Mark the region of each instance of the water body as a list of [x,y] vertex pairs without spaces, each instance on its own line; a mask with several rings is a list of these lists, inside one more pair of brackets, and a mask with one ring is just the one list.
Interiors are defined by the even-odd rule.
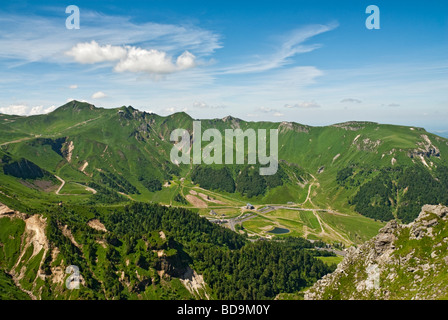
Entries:
[[290,230],[285,228],[280,228],[276,227],[272,230],[268,232],[274,234],[285,234],[290,232]]

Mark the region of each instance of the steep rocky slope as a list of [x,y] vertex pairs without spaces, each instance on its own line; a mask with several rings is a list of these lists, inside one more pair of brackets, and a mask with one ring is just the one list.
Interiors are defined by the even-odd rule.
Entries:
[[394,219],[380,230],[378,235],[358,248],[350,247],[347,255],[334,272],[324,277],[305,293],[305,299],[311,300],[318,299],[382,299],[386,300],[413,299],[448,299],[448,208],[443,206],[424,205],[416,221],[406,225],[400,225]]
[[[99,299],[112,299],[116,297],[105,294],[104,288],[108,286],[108,279],[100,262],[106,258],[100,252],[110,252],[115,249],[107,240],[108,231],[98,219],[90,220],[86,225],[105,237],[97,237],[95,244],[86,243],[85,239],[75,239],[75,234],[66,224],[57,226],[58,230],[52,229],[48,218],[40,214],[23,213],[12,209],[0,202],[0,298],[13,299],[22,299],[29,298],[33,300],[60,299],[93,299],[93,295],[89,296],[85,292],[94,292]],[[133,299],[164,298],[170,297],[190,299],[210,299],[208,288],[201,275],[189,267],[184,267],[180,263],[172,264],[176,259],[176,255],[164,246],[166,235],[160,231],[160,245],[162,249],[154,252],[145,248],[149,255],[157,256],[156,262],[150,266],[143,268],[138,267],[145,263],[139,254],[137,259],[134,252],[123,256],[126,267],[114,265],[113,277],[111,284],[121,286],[123,291],[129,292],[129,298]],[[85,263],[79,275],[80,290],[70,290],[66,284],[71,275],[67,268],[71,263],[67,254],[67,248],[78,256],[78,261],[94,260],[94,263]],[[64,241],[59,247],[54,241],[55,236],[59,231]],[[85,280],[84,275],[94,280],[89,283]],[[15,295],[11,293],[12,287],[16,291]],[[167,292],[168,296],[163,296],[163,292]],[[92,246],[98,249],[93,250]],[[95,256],[91,255],[95,251]]]

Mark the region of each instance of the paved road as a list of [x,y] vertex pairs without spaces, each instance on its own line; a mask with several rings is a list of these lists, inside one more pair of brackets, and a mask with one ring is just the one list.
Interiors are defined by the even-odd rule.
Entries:
[[225,224],[227,223],[232,231],[235,231],[235,225],[246,221],[255,217],[257,216],[255,215],[251,215],[251,213],[248,217],[246,213],[244,216],[240,216],[235,218],[225,219],[209,219],[209,221],[216,223],[219,221],[219,223]]
[[330,248],[314,248],[317,250],[327,251],[335,253],[337,255],[345,257],[346,256],[346,252],[341,250],[338,250]]

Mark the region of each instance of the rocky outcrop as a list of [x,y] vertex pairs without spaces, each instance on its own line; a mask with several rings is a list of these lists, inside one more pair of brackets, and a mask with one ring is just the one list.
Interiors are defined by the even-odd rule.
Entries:
[[309,133],[310,129],[310,127],[305,125],[303,125],[296,123],[284,121],[282,122],[281,122],[278,128],[279,132],[280,133],[284,133],[288,131],[293,131],[301,133]]
[[210,300],[210,298],[208,294],[207,293],[207,287],[202,275],[198,275],[194,270],[189,267],[188,267],[186,271],[182,277],[181,276],[180,280],[190,293],[198,299],[205,299]]
[[[45,279],[45,275],[42,269],[46,255],[50,248],[49,242],[45,232],[47,224],[45,219],[40,215],[29,215],[11,209],[0,202],[0,218],[19,219],[24,221],[25,225],[24,232],[21,237],[21,247],[18,253],[18,257],[13,266],[10,270],[6,270],[11,276],[16,286],[29,295],[31,299],[35,300],[37,298],[34,293],[37,279]],[[35,271],[35,277],[32,279],[29,287],[33,290],[27,290],[22,286],[21,282],[27,275],[27,273],[32,273]],[[31,261],[41,253],[43,253],[38,262],[37,270],[29,271],[28,269]],[[26,255],[30,247],[32,250],[31,254]]]
[[443,206],[424,205],[418,219],[407,225],[400,224],[393,220],[380,230],[377,236],[357,248],[349,248],[346,256],[333,273],[325,276],[305,293],[305,299],[309,300],[322,299],[390,299],[394,300],[405,299],[448,299],[448,208]]
[[440,151],[432,142],[427,135],[420,135],[423,140],[423,141],[417,143],[418,147],[419,148],[408,151],[408,155],[410,158],[427,157],[425,158],[436,157],[440,157]]

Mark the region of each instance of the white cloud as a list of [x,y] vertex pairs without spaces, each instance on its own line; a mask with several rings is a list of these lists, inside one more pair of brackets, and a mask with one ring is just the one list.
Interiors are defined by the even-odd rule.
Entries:
[[174,113],[178,110],[176,108],[172,107],[168,107],[163,110],[166,112],[170,113]]
[[66,103],[70,102],[75,100],[80,102],[89,103],[88,101],[81,99],[68,98],[67,100],[66,98]]
[[175,65],[172,61],[172,58],[168,56],[166,52],[153,49],[149,50],[133,47],[127,47],[127,53],[125,58],[121,59],[119,63],[115,66],[114,70],[118,72],[123,72],[127,71],[132,72],[142,72],[160,74],[166,74],[187,69],[195,66],[195,56],[187,51],[178,57]]
[[[143,44],[147,47],[166,52],[179,52],[179,48],[203,56],[209,55],[221,47],[219,35],[211,31],[200,28],[193,25],[165,24],[149,22],[145,23],[133,23],[130,16],[114,16],[83,9],[82,14],[82,24],[81,29],[68,35],[67,30],[61,26],[61,20],[59,16],[54,18],[47,16],[10,14],[1,16],[0,23],[0,49],[0,57],[12,59],[23,62],[45,61],[50,62],[67,62],[64,53],[68,51],[82,63],[93,63],[97,61],[107,61],[122,53],[121,47],[125,44],[130,45]],[[110,47],[92,44],[92,39],[104,44],[108,43]]]
[[42,106],[37,106],[30,108],[32,109],[28,112],[28,116],[29,115],[46,114],[51,112],[55,110],[58,107],[54,106],[54,105],[47,108],[43,108],[45,107],[41,105]]
[[188,112],[188,108],[184,107],[185,108],[171,107],[167,107],[163,109],[164,112],[170,114],[172,114],[178,112]]
[[31,107],[25,104],[20,104],[18,105],[11,105],[7,107],[0,107],[0,113],[14,115],[28,116],[30,115],[45,114],[53,111],[57,108],[54,105],[46,108],[43,105]]
[[29,107],[25,105],[11,105],[7,107],[0,107],[0,113],[14,115],[26,115],[28,111]]
[[[259,112],[272,115],[272,116],[276,117],[280,117],[284,116],[284,114],[280,112],[276,109],[274,109],[267,107],[262,106],[258,108],[257,107],[256,111]],[[248,114],[248,116],[254,117],[254,114]]]
[[342,103],[362,103],[362,100],[361,100],[354,98],[347,98],[340,101]]
[[200,101],[202,102],[194,102],[193,105],[194,108],[199,108],[206,109],[210,107],[207,103]]
[[90,98],[95,99],[101,99],[107,97],[107,96],[104,92],[100,91],[96,92],[92,95],[92,97]]
[[69,89],[77,89],[78,87],[78,85],[74,84],[75,85],[71,85],[70,84]]
[[313,37],[322,33],[330,31],[338,27],[338,23],[333,23],[326,25],[310,25],[293,31],[288,35],[285,38],[277,51],[269,56],[261,58],[257,58],[257,61],[251,61],[245,64],[230,67],[223,71],[223,73],[232,74],[259,72],[265,71],[280,67],[290,63],[290,58],[298,54],[310,52],[321,47],[319,44],[303,44],[308,40]]
[[313,101],[308,102],[304,101],[305,102],[300,102],[293,105],[287,104],[284,106],[287,108],[301,108],[305,109],[314,108],[320,108],[321,106],[315,102]]
[[96,41],[79,43],[68,51],[67,50],[66,55],[73,57],[76,62],[83,64],[90,64],[106,62],[118,62],[113,69],[117,72],[143,72],[151,74],[166,74],[188,69],[196,65],[195,61],[196,57],[192,53],[185,51],[177,58],[174,64],[172,58],[164,51],[153,49],[147,50],[139,47],[129,46],[122,47],[108,44],[103,46],[99,45]]
[[128,51],[124,48],[119,46],[113,46],[109,44],[107,45],[101,46],[95,41],[93,40],[89,43],[79,43],[68,51],[67,50],[66,55],[71,56],[75,59],[74,60],[82,64],[90,64],[108,61],[116,61],[125,58]]
[[262,106],[258,108],[258,111],[260,111],[264,113],[269,113],[278,112],[278,110],[269,108],[267,107]]
[[195,61],[196,57],[194,55],[187,51],[184,52],[184,53],[177,58],[176,64],[178,69],[182,70],[191,68],[195,66]]
[[204,109],[220,109],[227,108],[223,105],[210,105],[202,101],[196,101],[193,103],[193,107],[195,108]]
[[41,114],[43,110],[43,106],[35,106],[34,108],[33,106],[29,112],[29,115],[32,115]]

